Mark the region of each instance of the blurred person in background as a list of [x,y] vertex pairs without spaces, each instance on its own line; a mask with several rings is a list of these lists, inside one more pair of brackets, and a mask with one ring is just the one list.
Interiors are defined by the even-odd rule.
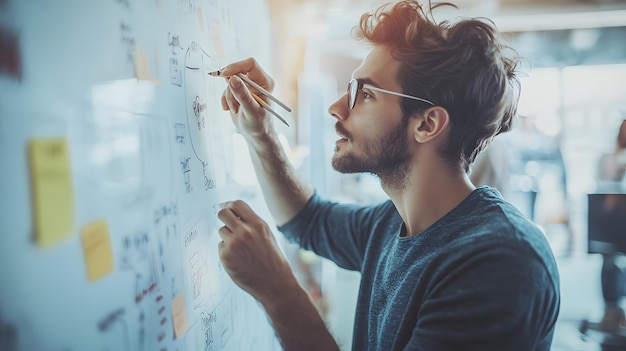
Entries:
[[623,120],[620,125],[612,152],[603,154],[600,158],[598,163],[597,182],[597,192],[601,193],[604,192],[609,193],[613,192],[622,193],[626,191],[623,182],[626,171],[626,120]]
[[[620,125],[612,152],[603,154],[599,159],[597,177],[597,193],[607,193],[602,205],[601,218],[589,218],[589,222],[596,223],[589,226],[598,230],[602,230],[607,233],[615,232],[615,226],[623,222],[622,218],[626,212],[624,198],[616,195],[626,192],[622,182],[626,171],[626,120],[623,120]],[[626,276],[624,266],[619,257],[626,253],[617,251],[604,253],[601,274],[602,293],[605,304],[604,314],[600,322],[596,327],[600,330],[613,333],[626,326],[626,315],[620,303],[621,299],[626,293]],[[617,242],[626,242],[626,231],[622,239]],[[612,242],[617,238],[606,238]],[[622,244],[617,246],[622,247],[626,246]]]

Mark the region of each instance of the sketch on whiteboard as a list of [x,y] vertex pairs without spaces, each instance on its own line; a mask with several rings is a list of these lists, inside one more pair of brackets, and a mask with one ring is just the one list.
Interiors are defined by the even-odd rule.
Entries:
[[185,232],[184,243],[185,260],[187,264],[186,270],[187,274],[186,279],[187,279],[186,290],[191,298],[193,310],[197,310],[202,306],[206,304],[210,295],[208,281],[208,239],[208,232],[204,221],[200,221],[192,228]]
[[170,78],[170,83],[177,86],[182,87],[182,69],[181,69],[179,52],[182,52],[183,48],[180,44],[180,39],[178,35],[175,35],[170,32],[168,34],[168,45],[172,48],[172,53],[169,60]]
[[214,147],[211,142],[211,134],[209,127],[207,112],[207,101],[206,83],[212,62],[212,57],[195,42],[192,42],[186,53],[184,65],[185,65],[184,83],[185,89],[185,100],[187,103],[187,124],[193,151],[196,157],[202,164],[205,190],[216,188],[215,169],[213,162]]
[[179,0],[179,8],[182,9],[186,9],[190,15],[195,13],[201,8],[200,4],[200,0]]
[[213,327],[215,322],[215,318],[213,314],[203,311],[200,318],[202,331],[201,334],[202,338],[201,343],[202,344],[201,348],[205,351],[214,351],[213,345],[214,341],[213,334]]
[[156,290],[159,281],[157,264],[152,246],[151,237],[146,230],[140,230],[123,236],[121,252],[119,256],[119,264],[120,270],[133,272],[135,277],[134,290],[134,300],[137,304],[141,303],[144,298]]
[[123,22],[120,22],[120,40],[124,45],[126,52],[125,51],[127,62],[133,64],[134,62],[134,52],[135,40],[132,34],[131,27],[127,24]]
[[169,277],[174,276],[182,276],[181,254],[179,248],[180,248],[178,216],[178,204],[173,202],[168,205],[159,206],[154,212],[154,221],[156,233],[156,238],[158,242],[159,273],[162,277],[161,281],[165,282],[169,281]]
[[[124,308],[119,308],[109,313],[99,321],[97,326],[100,332],[106,334],[107,337],[103,338],[105,340],[108,347],[103,347],[103,349],[118,350],[131,350],[129,331],[128,325],[124,318],[126,312]],[[104,342],[100,344],[103,346]],[[119,346],[123,345],[123,347]]]
[[[13,266],[0,267],[0,274],[14,279],[4,282],[0,310],[0,351],[42,350],[157,351],[197,350],[212,351],[235,350],[278,350],[267,346],[274,335],[260,307],[251,299],[244,299],[219,262],[217,204],[235,197],[242,191],[229,172],[241,172],[238,149],[232,148],[234,129],[219,101],[227,80],[209,77],[207,72],[219,69],[236,56],[264,53],[272,45],[263,37],[256,36],[255,47],[242,47],[240,37],[249,37],[248,26],[242,27],[232,20],[244,21],[246,16],[229,17],[230,8],[246,8],[261,25],[269,25],[264,0],[238,0],[235,5],[225,0],[106,0],[87,5],[16,0],[0,0],[0,12],[14,20],[0,26],[0,82],[11,85],[11,91],[0,95],[0,104],[15,117],[5,120],[7,128],[0,128],[0,139],[7,141],[10,150],[20,150],[30,138],[44,136],[68,137],[75,194],[77,224],[84,224],[97,217],[108,220],[114,270],[106,279],[90,284],[84,277],[82,252],[75,249],[80,236],[46,253],[20,244],[29,242],[32,220],[29,206],[13,206],[15,214],[6,224],[16,235],[0,240],[0,256],[8,262],[22,262],[18,279]],[[25,156],[9,152],[7,167],[14,170],[4,205],[9,205],[30,186],[28,168],[22,167]],[[183,293],[190,332],[175,334],[172,301]],[[32,301],[22,291],[40,291],[40,276],[26,273],[36,271],[56,279],[46,287],[45,300]],[[45,55],[30,55],[25,61],[24,48],[48,48]],[[90,50],[95,42],[101,50]]]
[[190,165],[191,157],[185,152],[186,146],[186,142],[187,128],[186,124],[178,123],[174,124],[175,138],[175,142],[179,147],[179,164],[185,191],[188,194],[192,192],[193,188],[191,178],[191,163]]

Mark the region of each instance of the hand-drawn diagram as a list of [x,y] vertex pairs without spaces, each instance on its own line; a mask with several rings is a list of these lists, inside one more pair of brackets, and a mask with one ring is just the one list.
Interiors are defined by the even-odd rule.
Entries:
[[122,238],[122,246],[119,261],[119,269],[134,272],[135,282],[134,301],[138,304],[148,295],[152,293],[157,288],[158,282],[158,273],[157,266],[152,247],[151,236],[147,231],[140,230],[126,235]]
[[[156,232],[158,242],[159,272],[165,281],[167,276],[180,274],[180,251],[173,249],[179,246],[178,226],[178,203],[172,203],[168,205],[163,205],[156,208],[153,213]],[[177,267],[179,271],[173,272],[174,267]]]
[[[217,203],[241,197],[235,172],[246,172],[233,141],[234,128],[220,102],[226,79],[207,75],[225,64],[253,54],[267,63],[268,38],[251,34],[248,23],[270,24],[264,0],[106,0],[83,5],[65,3],[34,5],[32,1],[0,0],[0,7],[11,21],[0,26],[0,82],[12,88],[0,97],[0,105],[13,117],[5,120],[7,128],[0,128],[1,139],[9,143],[10,149],[21,150],[30,138],[49,137],[67,138],[74,199],[77,204],[74,221],[77,229],[97,218],[106,219],[110,244],[112,270],[102,279],[91,281],[84,276],[86,267],[79,234],[48,251],[28,246],[33,225],[32,206],[13,206],[10,200],[35,191],[23,153],[12,153],[5,161],[15,177],[7,188],[6,205],[13,210],[10,221],[5,221],[13,235],[0,240],[0,258],[17,264],[0,268],[2,280],[0,315],[0,351],[36,350],[167,351],[278,350],[269,344],[274,335],[261,307],[234,284],[219,261]],[[44,55],[24,55],[27,49],[48,48],[53,41],[55,47]],[[41,274],[53,278],[41,292]],[[248,47],[241,46],[249,36],[257,39]],[[177,296],[184,296],[183,305],[173,304]],[[95,42],[102,50],[84,50]],[[41,295],[33,300],[25,291]],[[35,95],[38,103],[29,103]]]
[[201,7],[200,0],[179,0],[179,7],[182,11],[182,9],[186,9],[190,15],[196,13]]
[[210,296],[208,282],[208,242],[207,238],[208,234],[205,221],[200,221],[192,228],[186,232],[184,239],[184,248],[185,256],[188,266],[186,267],[187,277],[187,289],[192,303],[193,309],[196,310],[206,303]]
[[169,315],[165,302],[163,295],[158,294],[155,299],[157,314],[153,320],[158,321],[158,326],[156,329],[156,340],[151,340],[159,345],[163,345],[167,335],[167,331],[172,329],[167,327],[171,326],[168,322],[167,316]]
[[216,187],[215,171],[213,162],[214,148],[210,139],[211,134],[209,129],[211,122],[207,115],[206,88],[205,79],[211,79],[208,74],[213,63],[210,55],[203,50],[199,44],[192,42],[185,55],[185,73],[184,77],[185,95],[185,100],[187,104],[187,124],[191,141],[192,148],[197,159],[201,162],[203,167],[204,183],[205,190],[209,190]]
[[131,344],[128,325],[124,317],[126,312],[124,308],[119,308],[109,313],[99,321],[97,326],[99,331],[109,336],[106,340],[112,350],[131,350]]
[[179,147],[179,164],[183,179],[185,192],[187,194],[191,193],[193,189],[191,177],[191,163],[190,165],[191,157],[185,152],[187,141],[187,128],[186,124],[178,123],[174,124],[175,138],[175,142]]
[[170,32],[168,35],[168,45],[171,47],[172,51],[169,62],[170,76],[170,83],[174,85],[182,87],[182,69],[180,60],[181,60],[179,53],[182,52],[183,48],[180,44],[180,40],[179,36],[174,34]]

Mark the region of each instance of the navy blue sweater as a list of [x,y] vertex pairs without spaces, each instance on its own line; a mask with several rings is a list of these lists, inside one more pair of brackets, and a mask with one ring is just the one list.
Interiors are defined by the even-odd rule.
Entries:
[[279,228],[289,240],[335,262],[340,267],[361,272],[353,339],[353,350],[421,350],[426,351],[449,350],[513,350],[536,351],[549,350],[559,309],[560,298],[557,266],[544,234],[514,207],[502,199],[496,189],[481,187],[472,192],[463,202],[423,232],[407,237],[400,237],[403,222],[392,202],[388,201],[376,206],[359,206],[322,201],[316,194],[293,220]]

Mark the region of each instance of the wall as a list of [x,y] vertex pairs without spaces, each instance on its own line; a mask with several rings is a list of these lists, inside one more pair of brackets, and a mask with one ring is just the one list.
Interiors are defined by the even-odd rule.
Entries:
[[266,350],[279,349],[271,327],[260,306],[232,283],[220,264],[217,253],[219,223],[215,215],[219,202],[239,198],[249,201],[259,213],[268,219],[258,187],[252,178],[245,149],[235,135],[228,114],[221,110],[220,99],[225,83],[206,74],[232,61],[255,55],[266,67],[269,60],[269,16],[263,0],[153,0],[45,1],[0,0],[0,151],[2,166],[0,184],[0,350]]

